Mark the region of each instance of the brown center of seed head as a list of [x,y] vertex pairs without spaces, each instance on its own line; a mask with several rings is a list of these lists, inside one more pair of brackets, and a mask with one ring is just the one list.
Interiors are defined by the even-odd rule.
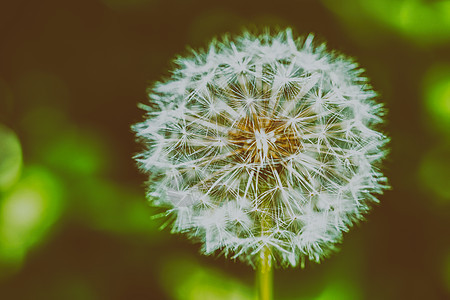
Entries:
[[240,158],[243,162],[250,163],[258,163],[263,164],[267,163],[274,164],[278,164],[282,158],[295,154],[301,148],[300,137],[293,127],[283,120],[253,115],[245,117],[239,120],[228,133],[228,140],[230,144],[236,146],[235,151],[236,156]]

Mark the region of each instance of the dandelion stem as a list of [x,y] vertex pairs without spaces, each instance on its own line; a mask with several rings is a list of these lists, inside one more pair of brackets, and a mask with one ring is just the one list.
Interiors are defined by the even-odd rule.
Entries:
[[[258,300],[273,300],[273,282],[272,259],[272,253],[270,247],[266,244],[260,251],[259,255],[259,259],[257,272],[257,276],[256,280]],[[271,227],[271,221],[268,215],[263,214],[261,217],[261,233],[263,237],[267,233],[267,229]]]
[[272,255],[270,249],[266,245],[260,252],[260,256],[258,268],[256,276],[256,280],[258,300],[273,300],[273,283],[272,260]]

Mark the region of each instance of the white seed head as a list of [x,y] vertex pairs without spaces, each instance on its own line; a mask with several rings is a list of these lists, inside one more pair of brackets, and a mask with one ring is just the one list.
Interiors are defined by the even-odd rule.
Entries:
[[259,36],[246,33],[233,40],[213,41],[207,51],[193,52],[192,56],[176,58],[177,68],[168,80],[156,83],[151,90],[146,120],[132,127],[147,149],[135,157],[142,169],[150,174],[149,198],[156,205],[167,208],[167,215],[173,215],[172,231],[185,233],[203,243],[203,251],[208,254],[220,249],[225,254],[253,264],[262,248],[268,246],[279,265],[295,265],[307,259],[319,261],[333,250],[345,231],[366,213],[371,203],[379,201],[374,197],[389,186],[377,167],[386,154],[385,146],[389,138],[375,129],[382,121],[383,107],[374,100],[375,94],[355,62],[343,56],[327,52],[324,45],[314,46],[312,34],[305,38],[293,39],[291,29],[275,35],[265,34]]

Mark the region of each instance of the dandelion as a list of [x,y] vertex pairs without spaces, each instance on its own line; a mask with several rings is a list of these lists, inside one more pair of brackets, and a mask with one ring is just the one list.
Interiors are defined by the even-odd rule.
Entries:
[[339,54],[327,52],[324,44],[315,46],[312,35],[294,40],[291,29],[278,34],[253,35],[247,32],[233,40],[213,41],[206,51],[193,52],[190,57],[180,57],[175,60],[178,67],[167,80],[156,83],[150,92],[150,104],[142,106],[147,110],[147,119],[133,127],[137,136],[147,147],[145,151],[135,157],[141,169],[150,174],[149,197],[155,205],[166,208],[166,215],[171,217],[172,232],[183,233],[202,242],[205,255],[220,250],[225,255],[237,258],[268,272],[272,263],[282,266],[295,266],[307,259],[318,262],[333,251],[345,232],[369,210],[371,202],[379,202],[375,196],[388,187],[385,178],[379,169],[379,163],[386,154],[385,145],[389,139],[376,129],[383,121],[383,107],[374,100],[376,96],[356,62]]

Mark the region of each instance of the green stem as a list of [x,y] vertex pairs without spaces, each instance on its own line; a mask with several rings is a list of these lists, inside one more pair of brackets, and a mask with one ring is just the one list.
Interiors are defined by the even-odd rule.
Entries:
[[256,276],[257,276],[256,280],[258,300],[273,300],[273,283],[272,260],[272,255],[270,250],[268,247],[264,247],[260,253],[259,263]]

